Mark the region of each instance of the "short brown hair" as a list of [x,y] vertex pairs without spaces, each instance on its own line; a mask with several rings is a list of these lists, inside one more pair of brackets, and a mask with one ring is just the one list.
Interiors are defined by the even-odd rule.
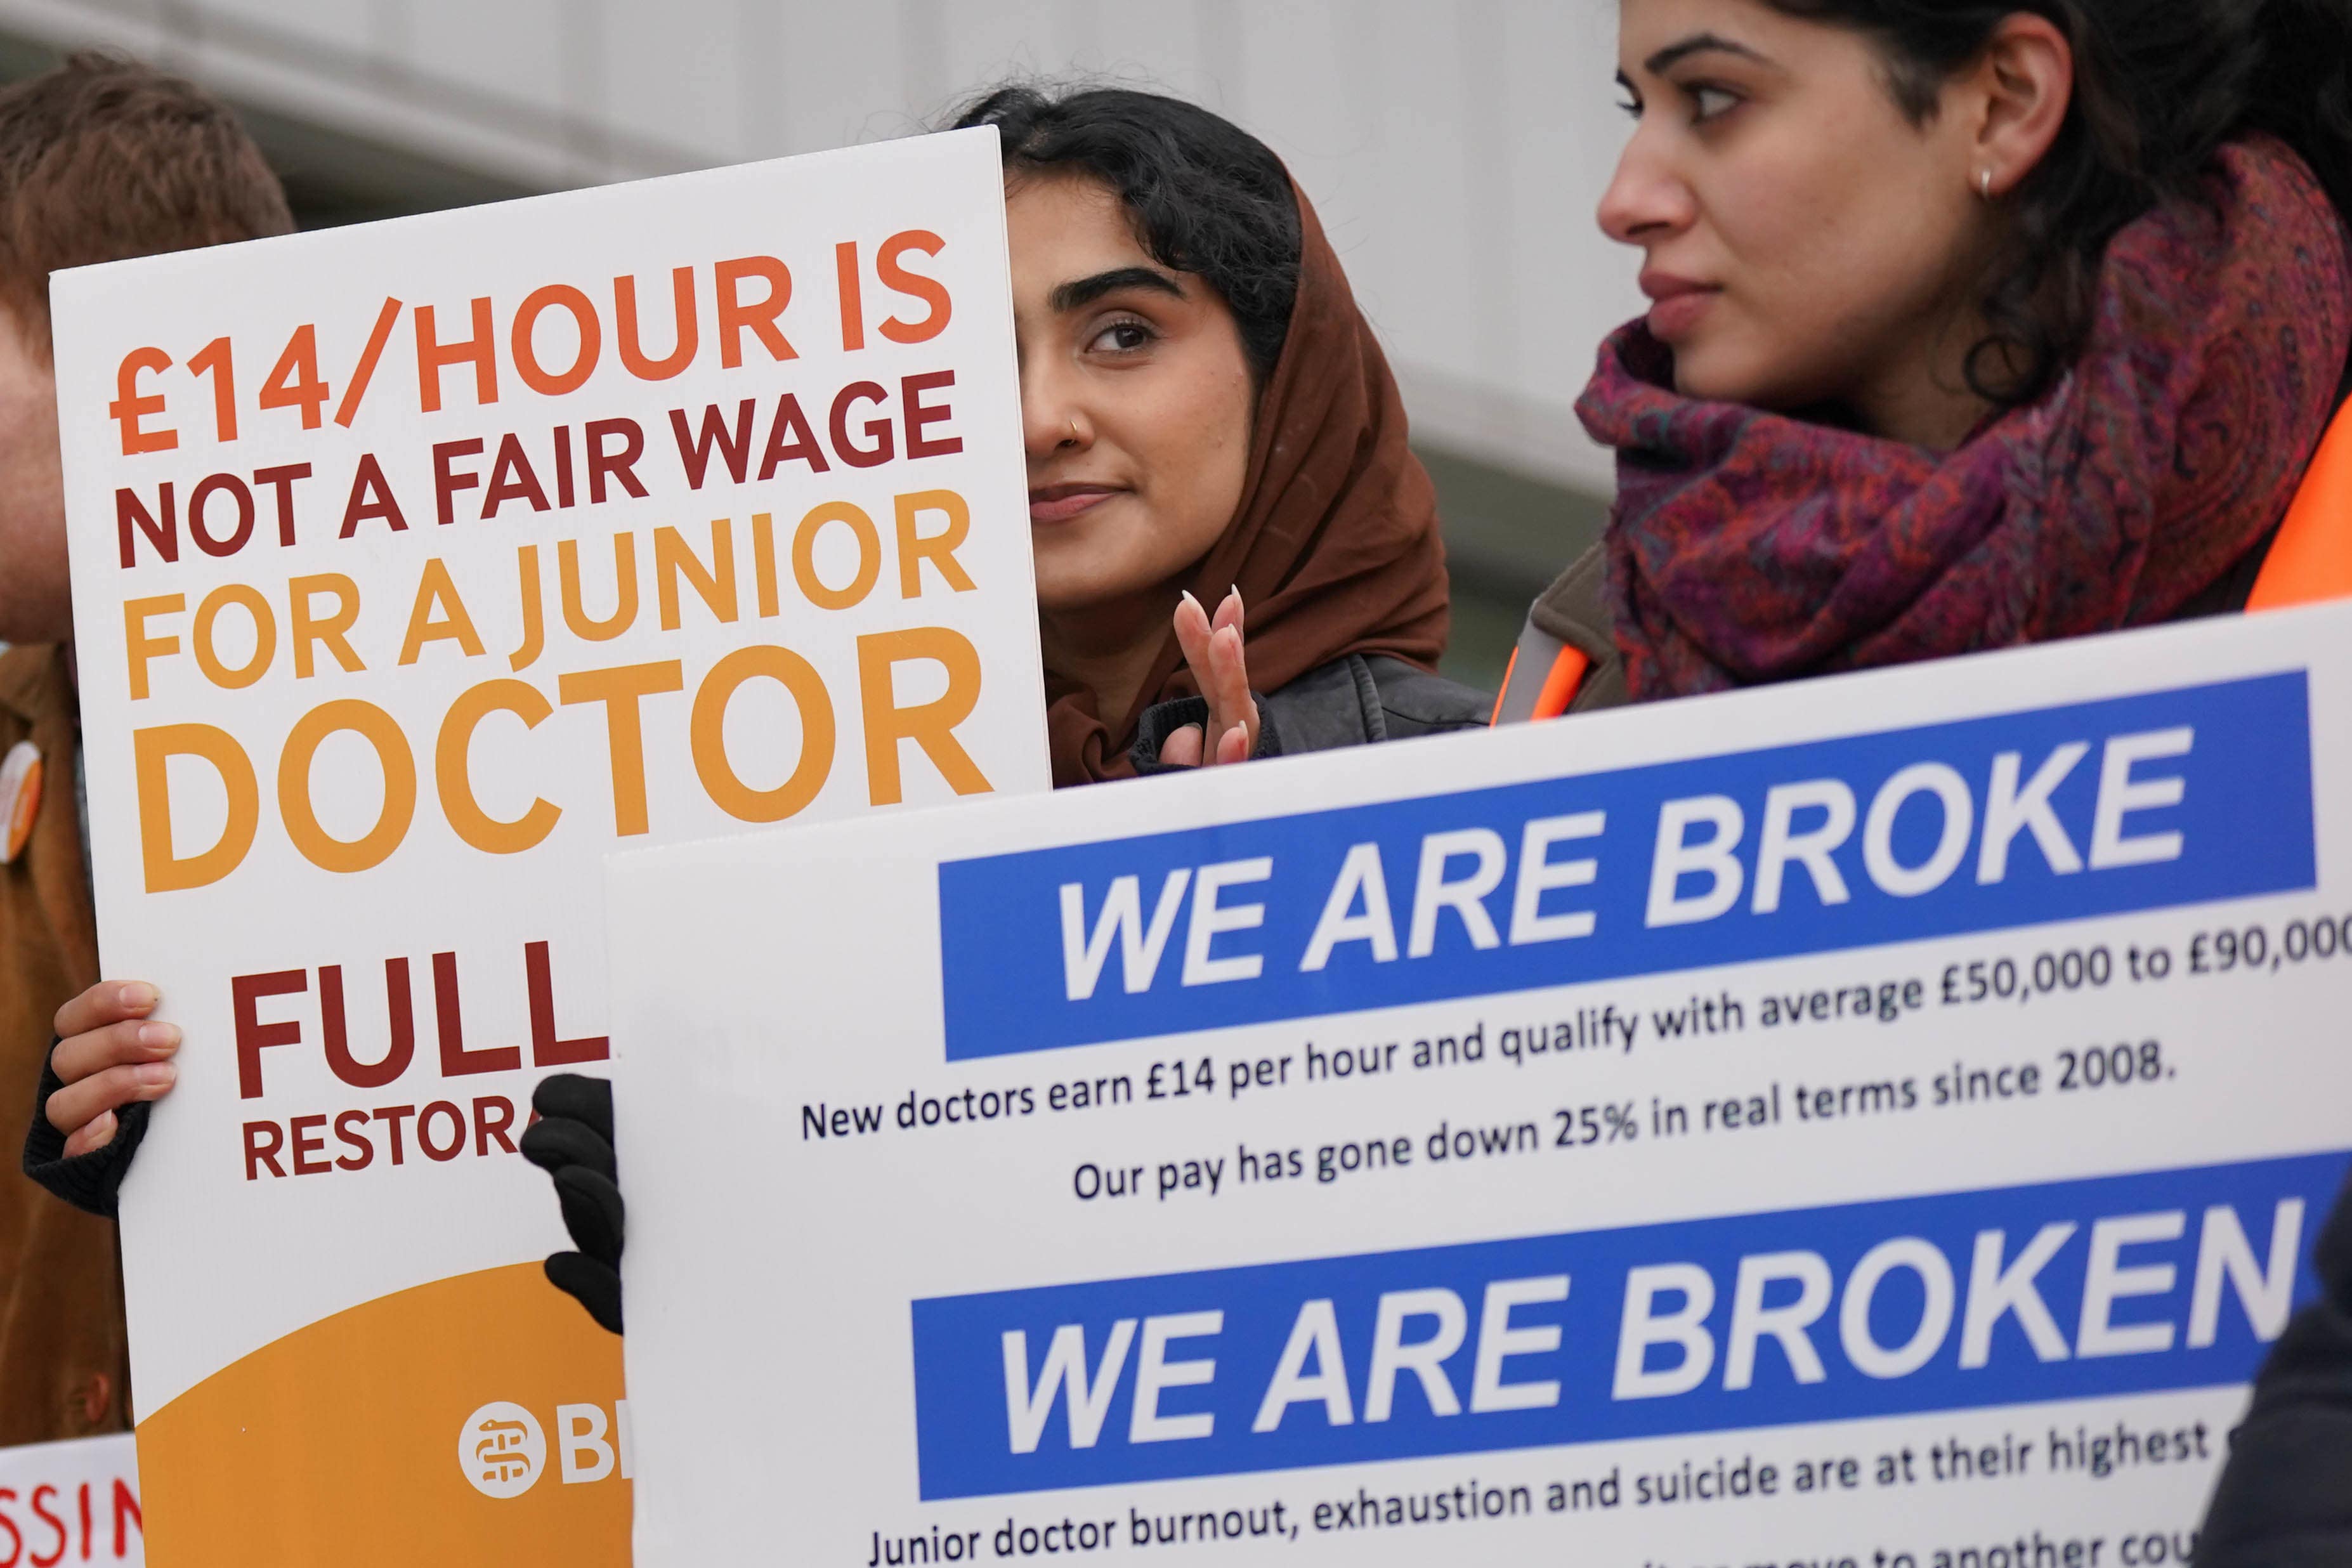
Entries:
[[293,226],[279,181],[226,105],[184,79],[131,61],[93,52],[77,52],[48,72],[0,89],[0,299],[45,345],[48,333],[47,277],[62,268],[290,232]]

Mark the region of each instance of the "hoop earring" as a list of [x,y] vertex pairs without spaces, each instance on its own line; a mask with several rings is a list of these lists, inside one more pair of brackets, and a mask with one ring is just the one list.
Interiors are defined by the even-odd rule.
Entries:
[[1081,439],[1077,422],[1073,416],[1068,423],[1068,441],[1072,444],[1076,444]]
[[1978,184],[1980,197],[1988,202],[1992,199],[1992,188],[1993,174],[1990,167],[1979,171]]

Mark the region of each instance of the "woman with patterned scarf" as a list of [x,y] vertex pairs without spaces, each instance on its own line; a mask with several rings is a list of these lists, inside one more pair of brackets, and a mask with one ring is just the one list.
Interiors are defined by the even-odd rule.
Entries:
[[1620,79],[1636,126],[1598,215],[1610,237],[1641,248],[1651,313],[1612,336],[1577,410],[1589,432],[1618,453],[1618,493],[1607,537],[1536,603],[1497,713],[1506,721],[2008,647],[2241,608],[2345,390],[2351,329],[2352,10],[2337,0],[1623,0]]

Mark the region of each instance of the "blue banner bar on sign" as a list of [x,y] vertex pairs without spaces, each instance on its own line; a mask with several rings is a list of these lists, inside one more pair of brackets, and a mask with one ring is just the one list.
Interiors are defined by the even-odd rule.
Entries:
[[945,1054],[964,1059],[1549,986],[2307,889],[2315,885],[2307,679],[2301,671],[1609,773],[945,863],[939,868]]
[[911,1305],[920,1494],[928,1500],[2226,1385],[2248,1379],[2294,1306],[2315,1293],[2308,1247],[2345,1175],[2347,1155],[2329,1154],[1493,1242],[919,1300]]

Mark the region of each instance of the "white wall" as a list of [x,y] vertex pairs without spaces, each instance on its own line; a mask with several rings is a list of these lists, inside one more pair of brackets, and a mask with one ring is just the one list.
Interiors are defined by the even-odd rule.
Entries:
[[1601,334],[1641,309],[1630,260],[1597,235],[1591,216],[1625,132],[1612,85],[1614,9],[1608,0],[0,0],[0,27],[55,43],[107,43],[158,60],[257,105],[551,189],[909,133],[967,89],[1013,72],[1092,72],[1175,89],[1241,121],[1280,152],[1314,200],[1398,366],[1421,438],[1533,476],[1605,491],[1610,471],[1570,413]]

